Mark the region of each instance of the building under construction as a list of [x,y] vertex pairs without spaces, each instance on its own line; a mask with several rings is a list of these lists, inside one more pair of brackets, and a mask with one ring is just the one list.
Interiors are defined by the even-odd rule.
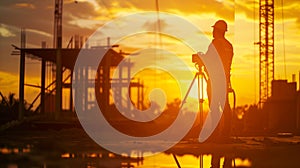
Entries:
[[[24,29],[21,30],[21,48],[14,46],[16,51],[12,53],[20,55],[19,95],[20,104],[19,105],[19,118],[22,119],[24,115],[24,87],[28,84],[25,84],[25,65],[26,58],[36,59],[40,61],[41,65],[41,69],[40,91],[27,110],[31,110],[35,107],[34,111],[37,112],[49,114],[53,114],[54,119],[59,119],[63,111],[73,111],[73,102],[72,97],[80,98],[83,105],[82,110],[88,110],[98,105],[102,106],[102,108],[107,108],[110,104],[111,84],[114,83],[117,87],[116,92],[118,99],[113,103],[119,104],[127,108],[131,108],[131,100],[126,100],[127,104],[124,104],[122,98],[123,98],[122,91],[124,89],[128,89],[130,98],[132,89],[136,89],[136,105],[139,109],[143,109],[144,87],[140,80],[131,79],[130,74],[130,70],[133,65],[129,59],[119,68],[119,72],[118,80],[112,80],[112,73],[118,64],[124,59],[124,55],[121,51],[117,53],[113,48],[117,46],[111,46],[109,37],[107,37],[107,46],[88,46],[87,42],[83,47],[84,41],[82,37],[76,36],[71,38],[66,48],[63,48],[62,43],[62,28],[63,0],[55,0],[54,9],[54,23],[53,44],[53,48],[46,48],[45,42],[42,42],[41,48],[26,48],[26,33]],[[103,58],[99,65],[94,67],[87,65],[80,68],[77,73],[73,71],[74,66],[78,56],[79,52],[85,52],[92,57],[97,57],[99,53],[105,53]],[[76,88],[72,90],[71,83],[73,81],[85,81],[83,90],[79,94]],[[96,92],[96,97],[89,96],[91,91]],[[35,104],[38,100],[40,100],[40,104],[36,105]],[[63,108],[62,103],[69,105]],[[128,86],[130,88],[124,88]]]
[[[143,108],[144,90],[144,86],[140,80],[130,78],[130,71],[133,64],[129,59],[118,68],[118,79],[112,79],[112,75],[115,69],[124,58],[124,54],[121,52],[117,52],[112,48],[116,46],[86,46],[82,47],[83,43],[78,41],[79,38],[75,38],[74,42],[72,41],[70,46],[75,46],[70,48],[45,48],[44,42],[41,48],[27,48],[23,47],[14,49],[19,50],[20,56],[20,100],[24,99],[24,88],[27,84],[24,83],[25,75],[25,58],[34,59],[39,60],[41,65],[40,94],[38,94],[27,110],[33,110],[38,113],[49,114],[58,120],[62,113],[68,111],[74,111],[72,97],[75,98],[81,99],[83,106],[81,110],[89,110],[99,105],[102,108],[107,108],[112,104],[111,100],[111,85],[113,84],[118,87],[115,93],[119,99],[113,101],[114,104],[120,104],[126,108],[131,108],[131,101],[124,101],[130,103],[124,103],[122,89],[128,89],[130,94],[135,93],[136,100],[134,100],[135,104],[139,109]],[[105,53],[104,57],[97,67],[92,67],[88,65],[80,68],[77,72],[72,71],[79,53],[80,52],[84,52],[89,56],[96,56],[100,53]],[[84,88],[79,89],[75,88],[72,89],[71,81],[80,82],[84,81]],[[60,54],[61,58],[61,75],[55,74],[60,72],[56,68],[58,68],[57,54]],[[25,43],[25,32],[22,31],[23,43]],[[90,96],[91,91],[96,92],[96,97]],[[58,91],[65,96],[57,96]],[[21,109],[20,118],[22,118],[22,112],[25,109]],[[62,104],[69,104],[63,107]],[[130,88],[124,88],[128,86]]]

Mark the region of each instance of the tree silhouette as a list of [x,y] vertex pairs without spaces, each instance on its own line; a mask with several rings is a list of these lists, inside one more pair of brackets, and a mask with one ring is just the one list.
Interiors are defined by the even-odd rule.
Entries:
[[[20,104],[19,99],[15,98],[15,93],[9,93],[8,97],[5,96],[0,92],[1,99],[0,104],[0,125],[4,124],[5,123],[14,120],[18,120],[19,102]],[[32,115],[32,111],[26,110],[25,111],[25,116],[27,116]],[[26,107],[28,107],[28,104],[25,100],[24,103],[24,108],[27,109]]]

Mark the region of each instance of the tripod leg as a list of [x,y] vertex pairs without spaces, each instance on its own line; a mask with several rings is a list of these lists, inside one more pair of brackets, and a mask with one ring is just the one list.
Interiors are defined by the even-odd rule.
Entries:
[[199,73],[196,73],[191,83],[185,96],[181,104],[180,109],[181,109],[186,102],[186,100],[190,92],[195,81],[199,75]]
[[203,110],[204,94],[204,86],[203,82],[204,82],[203,78],[203,74],[199,74],[197,78],[198,78],[198,96],[199,110],[198,108],[199,112],[198,110],[199,114],[199,123],[201,129],[203,125]]

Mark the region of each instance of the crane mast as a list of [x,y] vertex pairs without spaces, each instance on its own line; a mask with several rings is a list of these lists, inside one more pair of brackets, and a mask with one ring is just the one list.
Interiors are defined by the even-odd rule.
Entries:
[[271,95],[271,83],[273,79],[274,81],[274,0],[260,0],[259,3],[259,56],[259,78],[260,82],[259,91],[259,105],[262,106],[267,100]]

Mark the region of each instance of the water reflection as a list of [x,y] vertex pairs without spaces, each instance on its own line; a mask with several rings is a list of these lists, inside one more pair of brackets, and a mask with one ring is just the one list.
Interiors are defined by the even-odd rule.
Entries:
[[133,151],[119,155],[110,152],[102,148],[90,139],[83,130],[76,129],[72,130],[50,131],[13,131],[0,134],[0,168],[26,168],[30,167],[49,168],[119,168],[146,168],[161,167],[163,168],[178,167],[173,155],[177,158],[179,166],[186,168],[211,168],[258,167],[271,167],[275,168],[284,167],[300,167],[299,159],[300,149],[300,137],[294,137],[293,139],[259,138],[244,138],[238,142],[227,144],[210,143],[202,144],[187,141],[183,141],[167,151],[152,156],[144,157],[150,153],[143,151]]
[[[126,154],[122,155],[116,155],[112,153],[106,151],[92,152],[79,152],[81,151],[74,152],[56,153],[52,153],[55,151],[49,151],[40,153],[36,153],[34,148],[31,152],[32,145],[25,145],[27,146],[15,148],[5,147],[0,148],[1,162],[0,167],[14,168],[29,167],[41,167],[45,168],[52,167],[58,167],[65,168],[69,167],[88,168],[100,168],[104,167],[111,168],[130,168],[134,167],[139,168],[166,167],[178,167],[175,160],[171,153],[162,153],[151,156],[145,157],[139,156],[131,157]],[[202,168],[217,168],[221,167],[225,168],[238,167],[251,167],[251,162],[248,158],[244,159],[240,158],[233,158],[219,155],[219,154],[211,155],[213,154],[205,154],[197,156],[191,154],[187,154],[179,156],[175,154],[174,155],[181,167],[189,167],[193,168],[197,167]],[[229,158],[229,162],[225,161]],[[134,150],[133,154],[137,152]]]
[[0,154],[14,154],[25,153],[29,153],[30,151],[30,145],[28,145],[24,148],[10,148],[6,147],[0,148]]
[[29,148],[12,148],[4,147],[0,149],[0,167],[14,168],[31,167],[44,167],[42,168],[54,167],[69,168],[67,167],[90,168],[98,168],[102,167],[115,168],[119,167],[124,168],[135,167],[139,166],[143,164],[143,157],[136,157],[134,158],[127,156],[116,155],[112,153],[106,152],[91,153],[87,152],[65,153],[58,154],[53,151],[47,151],[40,153],[31,152]]

